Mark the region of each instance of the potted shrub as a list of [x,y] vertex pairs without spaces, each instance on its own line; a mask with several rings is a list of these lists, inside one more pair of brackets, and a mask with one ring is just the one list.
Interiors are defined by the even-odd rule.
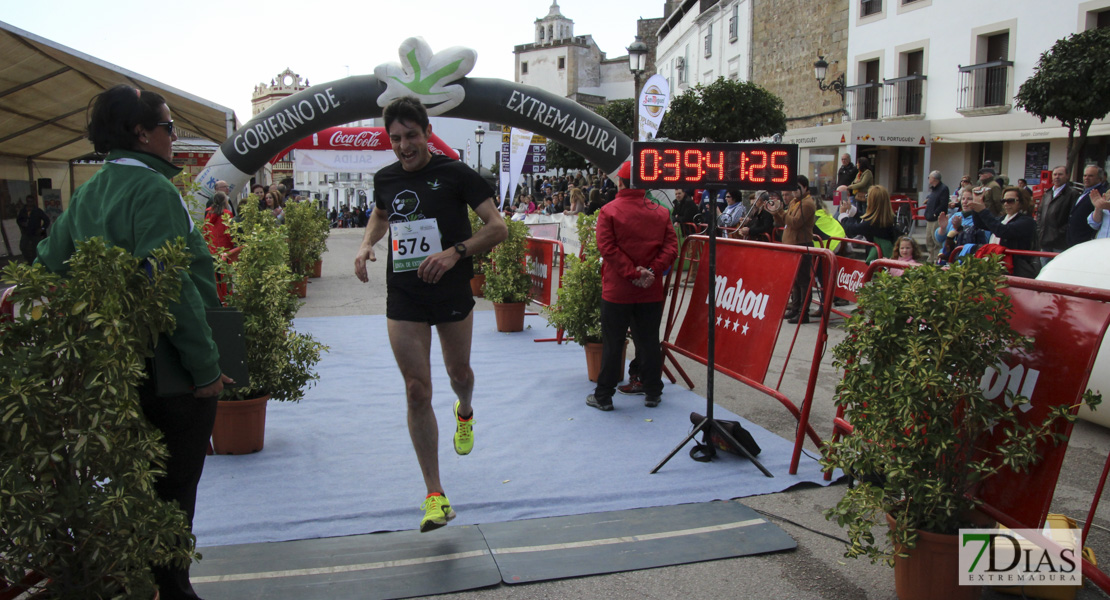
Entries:
[[523,222],[506,220],[509,236],[490,252],[491,263],[486,270],[486,280],[483,290],[485,298],[494,303],[497,321],[497,330],[503,332],[522,332],[525,306],[530,299],[532,282],[526,266],[526,243],[528,235],[528,228]]
[[596,228],[597,213],[593,215],[579,215],[576,225],[582,256],[567,256],[562,280],[557,299],[552,305],[542,310],[550,325],[561,330],[568,336],[585,348],[589,381],[596,381],[600,369],[602,341],[601,316],[602,283],[601,268],[601,259],[596,240]]
[[[483,287],[485,283],[485,273],[491,262],[490,253],[488,251],[472,254],[473,270],[474,274],[471,283],[472,294],[477,297],[483,297]],[[484,224],[480,217],[473,210],[468,208],[468,210],[472,233],[476,233]]]
[[243,311],[250,382],[233,389],[220,401],[213,436],[213,449],[220,454],[239,454],[259,451],[263,448],[266,401],[271,400],[297,402],[303,397],[306,384],[319,378],[313,369],[326,347],[307,335],[292,330],[292,320],[300,303],[288,291],[295,278],[289,264],[289,245],[271,212],[260,210],[256,203],[247,202],[241,205],[240,220],[232,225],[232,236],[240,250],[238,261],[220,266],[228,273],[232,283],[232,291],[226,303]]
[[[303,299],[306,295],[307,279],[313,274],[316,262],[320,259],[326,246],[326,237],[330,230],[330,226],[321,232],[320,210],[311,202],[303,201],[301,202],[290,202],[284,209],[284,228],[289,248],[289,262],[291,270],[297,278],[293,283],[297,296]],[[326,215],[324,221],[326,225]]]
[[[1005,465],[1020,473],[1037,462],[1037,444],[1059,441],[1054,424],[1074,418],[1065,406],[1055,411],[1041,424],[1021,426],[1017,420],[1021,405],[1029,400],[1007,393],[1009,405],[985,399],[979,387],[986,368],[997,364],[1014,349],[1026,348],[1031,341],[1017,334],[1009,325],[1010,297],[1001,291],[1005,284],[1003,264],[994,258],[965,261],[946,270],[930,266],[909,270],[899,278],[882,273],[857,292],[860,310],[847,321],[845,340],[834,348],[835,365],[845,369],[834,398],[854,427],[853,434],[825,446],[822,463],[825,470],[840,469],[860,481],[825,516],[848,529],[847,557],[864,556],[893,565],[899,598],[976,597],[982,588],[957,585],[957,531],[962,527],[975,527],[976,489]],[[951,553],[952,564],[928,568],[926,581],[909,581],[918,561]],[[987,449],[980,443],[994,427],[1003,427],[1011,434],[1005,443]],[[873,526],[888,526],[886,544],[875,540]],[[923,550],[924,544],[940,542],[941,554]],[[1088,393],[1087,402],[1097,404],[1097,398]]]
[[25,598],[152,598],[155,594],[150,564],[186,564],[197,556],[184,512],[158,499],[152,485],[167,456],[160,434],[142,415],[137,387],[145,377],[144,355],[150,356],[151,340],[174,324],[168,305],[180,292],[180,274],[189,261],[182,240],[153,252],[156,268],[144,270],[139,260],[95,238],[79,243],[64,278],[39,267],[10,262],[3,271],[3,283],[16,285],[11,298],[17,308],[13,319],[0,322],[0,406],[0,582],[43,582]]

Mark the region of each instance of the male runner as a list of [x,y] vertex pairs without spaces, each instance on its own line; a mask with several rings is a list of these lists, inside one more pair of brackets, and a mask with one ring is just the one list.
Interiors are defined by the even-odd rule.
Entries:
[[[458,399],[453,407],[457,425],[453,444],[458,455],[468,454],[473,446],[473,411],[471,405],[474,376],[470,366],[473,298],[468,284],[473,274],[471,255],[488,250],[507,237],[508,230],[493,201],[493,189],[463,162],[430,154],[428,143],[432,130],[425,107],[414,97],[402,97],[391,102],[382,112],[387,133],[399,161],[382,169],[374,177],[374,207],[360,248],[355,257],[355,275],[367,283],[366,261],[376,261],[373,247],[389,230],[391,251],[387,269],[387,331],[394,356],[405,382],[409,431],[427,489],[420,529],[423,533],[443,526],[456,516],[440,482],[438,458],[438,428],[432,404],[430,364],[431,326],[436,326],[451,386]],[[466,207],[472,207],[486,224],[472,236]]]

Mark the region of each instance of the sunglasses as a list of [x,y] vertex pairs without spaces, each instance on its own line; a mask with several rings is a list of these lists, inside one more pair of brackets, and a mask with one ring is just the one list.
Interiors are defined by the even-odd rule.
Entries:
[[174,122],[171,118],[171,120],[164,122],[158,122],[154,124],[164,126],[170,136],[174,134]]
[[1003,200],[1002,198],[1002,203],[1007,204],[1014,203],[1018,201],[1017,199],[1013,198],[1004,198]]

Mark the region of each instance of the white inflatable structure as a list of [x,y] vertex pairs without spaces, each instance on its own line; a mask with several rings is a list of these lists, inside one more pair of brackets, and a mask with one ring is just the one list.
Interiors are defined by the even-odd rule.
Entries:
[[[1077,285],[1110,291],[1110,263],[1107,259],[1110,254],[1110,239],[1100,239],[1080,244],[1062,253],[1043,268],[1037,278],[1038,280]],[[1079,418],[1110,428],[1110,385],[1110,347],[1105,336],[1098,351],[1088,385],[1089,389],[1101,392],[1105,401],[1097,411],[1092,411],[1085,406],[1080,407]]]

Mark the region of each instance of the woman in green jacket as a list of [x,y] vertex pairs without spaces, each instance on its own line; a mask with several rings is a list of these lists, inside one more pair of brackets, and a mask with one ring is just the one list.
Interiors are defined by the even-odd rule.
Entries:
[[[168,241],[184,237],[192,259],[182,278],[181,296],[169,309],[176,319],[176,328],[167,338],[180,354],[183,368],[191,374],[195,386],[192,394],[175,397],[158,397],[149,379],[139,390],[141,408],[146,419],[162,432],[168,452],[164,475],[156,480],[155,491],[164,501],[177,501],[192,526],[198,485],[215,416],[217,398],[226,383],[235,383],[220,372],[218,353],[205,318],[205,308],[218,306],[213,261],[201,231],[194,226],[183,199],[170,179],[181,171],[172,164],[172,144],[176,137],[168,106],[159,94],[120,85],[98,94],[92,105],[86,134],[97,152],[106,155],[103,167],[74,193],[67,210],[58,218],[48,237],[38,245],[38,262],[54,273],[65,273],[76,242],[97,236],[143,259]],[[188,568],[153,567],[154,576],[163,600],[197,598],[189,581]]]

